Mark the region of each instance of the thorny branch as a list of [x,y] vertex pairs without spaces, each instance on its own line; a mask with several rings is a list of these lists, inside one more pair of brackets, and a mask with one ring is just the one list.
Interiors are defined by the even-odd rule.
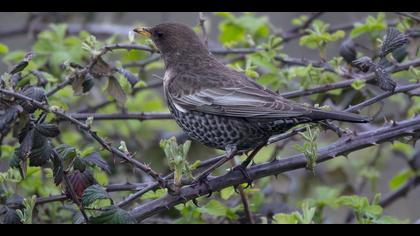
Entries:
[[[317,163],[321,163],[342,155],[346,156],[352,152],[364,148],[406,136],[411,136],[420,131],[420,115],[412,119],[403,121],[370,131],[365,132],[352,136],[343,137],[331,144],[319,149]],[[179,204],[207,194],[211,191],[218,191],[224,188],[241,184],[247,181],[245,177],[238,171],[233,171],[221,176],[210,179],[206,185],[187,186],[181,189],[178,196],[168,195],[159,199],[145,203],[133,209],[131,213],[139,222],[151,216],[159,213]],[[264,177],[278,174],[307,167],[307,159],[302,153],[268,163],[261,164],[250,167],[248,171],[249,177],[254,180]]]

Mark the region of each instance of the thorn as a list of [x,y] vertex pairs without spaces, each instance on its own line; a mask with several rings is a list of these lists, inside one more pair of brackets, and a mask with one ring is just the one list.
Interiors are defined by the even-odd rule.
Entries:
[[235,193],[240,194],[238,189],[239,185],[235,185],[234,187],[233,185]]
[[200,208],[199,204],[198,203],[196,198],[194,198],[193,197],[192,202],[196,207]]
[[181,200],[182,198],[185,203],[189,200],[185,197],[185,196],[180,196]]

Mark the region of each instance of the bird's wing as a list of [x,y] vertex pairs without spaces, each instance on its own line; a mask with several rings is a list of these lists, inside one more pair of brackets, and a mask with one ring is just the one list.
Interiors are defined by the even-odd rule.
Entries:
[[173,89],[169,93],[169,98],[176,108],[182,111],[199,111],[212,114],[227,116],[253,118],[277,118],[296,117],[309,114],[312,110],[301,105],[297,104],[292,101],[287,100],[278,95],[254,85],[245,83],[241,83],[228,86],[208,86],[193,89],[186,93],[185,89]]

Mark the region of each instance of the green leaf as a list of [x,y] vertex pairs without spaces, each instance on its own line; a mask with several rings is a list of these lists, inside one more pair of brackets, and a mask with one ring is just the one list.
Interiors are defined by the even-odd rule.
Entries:
[[389,182],[389,186],[391,190],[395,190],[397,189],[407,182],[414,174],[412,170],[410,169],[407,169],[400,171],[397,175],[393,176],[391,180]]
[[276,224],[297,224],[298,222],[298,220],[294,214],[288,214],[280,213],[273,216],[273,219]]
[[357,37],[362,34],[367,33],[374,33],[378,31],[384,30],[387,26],[387,24],[385,18],[385,14],[381,12],[382,13],[378,13],[377,17],[369,16],[366,19],[364,23],[360,23],[358,22],[354,24],[354,27],[349,35],[353,38]]
[[384,216],[379,219],[375,221],[374,222],[374,223],[379,224],[408,224],[411,222],[408,219],[404,220],[400,220],[396,218],[389,216]]
[[20,61],[24,58],[25,54],[26,53],[22,50],[17,50],[19,51],[13,51],[9,53],[3,57],[3,62],[7,63],[5,64],[15,63]]
[[64,168],[65,170],[69,170],[72,166],[75,159],[76,157],[77,159],[77,149],[72,146],[66,144],[62,144],[54,148],[63,162]]
[[226,188],[222,190],[221,191],[220,193],[223,200],[228,200],[235,192],[234,187],[229,187],[227,188]]
[[244,39],[246,31],[242,28],[235,24],[228,22],[224,23],[221,23],[219,26],[220,33],[219,37],[219,41],[224,44],[240,41]]
[[92,185],[90,186],[84,190],[81,201],[84,206],[88,206],[95,202],[96,201],[102,199],[108,199],[112,202],[110,203],[113,204],[113,201],[111,197],[104,187],[103,187],[99,185]]
[[163,196],[167,193],[167,190],[165,189],[159,189],[155,191],[150,191],[144,194],[141,198],[142,200],[151,199],[157,199]]
[[351,85],[352,88],[356,90],[360,90],[366,86],[366,81],[361,79],[356,79]]
[[227,209],[223,204],[216,200],[210,200],[205,206],[199,209],[201,213],[205,213],[215,217],[226,216],[227,210]]
[[8,46],[2,43],[0,43],[0,54],[7,54],[9,52],[9,48],[7,47]]
[[127,211],[124,210],[116,206],[112,205],[105,208],[103,212],[99,216],[93,217],[90,218],[90,222],[94,224],[135,224],[136,222],[135,218]]

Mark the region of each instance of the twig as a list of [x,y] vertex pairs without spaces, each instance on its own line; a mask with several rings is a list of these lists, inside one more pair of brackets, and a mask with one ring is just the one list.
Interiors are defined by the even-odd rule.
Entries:
[[414,15],[408,12],[395,12],[396,14],[404,16],[412,19],[416,21],[416,22],[420,22],[420,17]]
[[[247,217],[250,224],[255,224],[255,221],[252,215],[252,213],[250,209],[249,204],[248,198],[246,194],[242,185],[238,185],[236,188],[239,192],[239,193],[241,200],[243,207],[244,205],[244,210],[245,214]],[[232,167],[236,166],[235,160],[232,159],[231,162]]]
[[[106,187],[106,191],[109,192],[130,191],[137,191],[141,190],[150,186],[152,184],[142,183],[136,183],[130,184],[132,183],[128,183],[124,184],[111,184]],[[36,205],[40,205],[53,202],[62,202],[68,200],[68,195],[64,194],[59,194],[61,195],[56,195],[44,197],[38,197],[36,200]],[[16,203],[18,204],[8,205],[8,207],[15,208],[19,208],[23,206],[23,204],[21,203]]]
[[70,77],[66,79],[62,82],[60,83],[55,87],[50,90],[51,91],[46,92],[46,96],[49,97],[53,95],[60,90],[64,88],[68,85],[71,84],[74,78],[75,77],[71,76]]
[[295,27],[289,30],[290,33],[296,33],[305,29],[309,27],[312,22],[324,14],[324,12],[313,12],[308,18],[302,25],[298,26]]
[[199,12],[199,25],[202,31],[203,36],[203,40],[206,47],[208,48],[208,37],[207,32],[205,27],[205,23],[206,19],[205,20],[204,14],[203,12]]
[[383,207],[384,208],[390,205],[400,198],[406,196],[409,192],[411,190],[418,186],[420,183],[420,176],[415,176],[417,177],[412,178],[406,183],[398,189],[393,192],[392,192],[387,195],[380,201],[379,205]]
[[94,120],[137,120],[141,121],[148,120],[155,120],[172,119],[172,115],[170,113],[164,112],[150,112],[148,113],[141,112],[137,113],[117,113],[109,114],[87,113],[76,113],[70,114],[70,116],[78,120],[85,120],[89,117],[93,117]]

